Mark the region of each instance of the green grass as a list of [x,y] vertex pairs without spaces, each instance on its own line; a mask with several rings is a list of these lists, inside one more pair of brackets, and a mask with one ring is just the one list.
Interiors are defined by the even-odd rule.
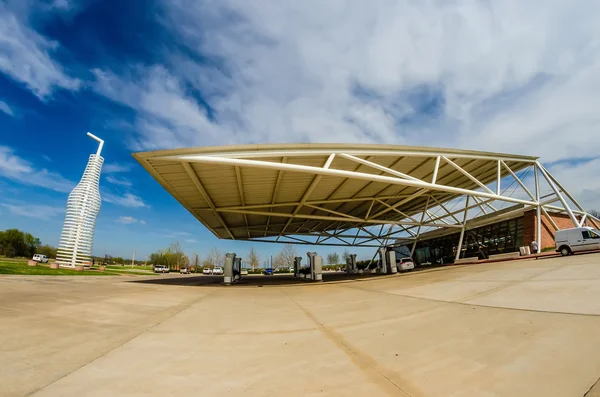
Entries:
[[106,269],[111,270],[118,270],[116,271],[125,270],[130,270],[147,271],[152,272],[153,268],[152,266],[137,266],[123,265],[125,266],[117,265],[110,265],[106,266]]
[[[78,271],[74,270],[61,268],[59,269],[51,269],[47,266],[40,265],[36,266],[28,266],[26,262],[16,262],[0,261],[0,274],[36,275],[72,276],[111,276],[124,274],[129,275],[147,275],[141,272],[117,271],[120,269],[111,269],[107,268],[105,271],[91,270]],[[153,273],[148,273],[148,275],[153,275]]]

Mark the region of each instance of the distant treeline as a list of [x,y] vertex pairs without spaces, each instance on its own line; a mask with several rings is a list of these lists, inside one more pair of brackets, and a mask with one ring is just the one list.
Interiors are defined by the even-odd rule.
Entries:
[[11,257],[31,257],[35,254],[43,254],[50,258],[55,258],[57,249],[49,245],[42,245],[40,239],[33,236],[32,234],[21,231],[17,229],[8,229],[0,232],[0,256]]

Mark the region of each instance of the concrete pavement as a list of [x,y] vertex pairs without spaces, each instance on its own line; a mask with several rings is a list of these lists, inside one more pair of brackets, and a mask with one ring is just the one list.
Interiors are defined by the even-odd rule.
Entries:
[[548,259],[459,266],[418,273],[323,284],[293,284],[289,278],[255,278],[243,286],[221,287],[209,277],[184,275],[158,276],[138,283],[139,277],[62,277],[0,276],[0,396],[233,396],[242,394],[252,396],[535,396],[580,397],[590,390],[600,375],[600,254]]

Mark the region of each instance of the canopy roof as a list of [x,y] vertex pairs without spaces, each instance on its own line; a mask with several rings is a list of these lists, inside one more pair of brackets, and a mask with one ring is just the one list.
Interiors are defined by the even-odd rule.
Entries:
[[279,144],[189,148],[136,153],[132,154],[152,176],[191,213],[220,239],[228,239],[290,242],[323,243],[327,240],[335,245],[358,245],[370,234],[378,238],[367,227],[377,225],[394,225],[406,228],[422,226],[461,227],[425,214],[428,208],[441,205],[462,195],[472,196],[474,206],[500,199],[507,202],[535,205],[534,201],[502,196],[498,181],[536,163],[537,157],[463,150],[386,145],[340,144]]

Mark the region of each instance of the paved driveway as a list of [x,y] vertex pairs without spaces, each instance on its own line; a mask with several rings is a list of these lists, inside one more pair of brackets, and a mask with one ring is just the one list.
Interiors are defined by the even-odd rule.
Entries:
[[288,278],[253,278],[244,285],[222,287],[209,277],[177,274],[153,277],[139,283],[140,277],[62,277],[0,276],[0,396],[240,396],[507,396],[582,397],[600,377],[600,253],[559,258],[452,267],[416,273],[319,284],[295,284]]

